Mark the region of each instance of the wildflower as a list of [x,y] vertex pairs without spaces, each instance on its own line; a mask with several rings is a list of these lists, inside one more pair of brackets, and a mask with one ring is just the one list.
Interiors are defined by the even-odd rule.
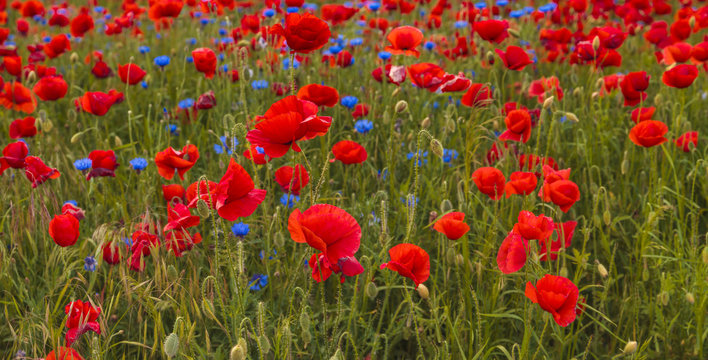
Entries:
[[430,277],[430,265],[429,256],[425,250],[413,244],[399,244],[389,250],[390,261],[381,265],[381,269],[387,268],[398,273],[402,276],[406,277],[414,281],[416,288]]
[[154,64],[162,68],[163,68],[168,65],[169,65],[170,61],[170,57],[168,56],[163,55],[155,57],[154,62]]
[[300,199],[300,197],[293,194],[291,194],[288,198],[288,194],[283,194],[280,198],[280,203],[283,205],[287,206],[288,208],[292,208]]
[[251,278],[249,283],[250,285],[249,287],[251,290],[258,291],[265,287],[268,283],[268,277],[267,275],[259,274],[254,274]]
[[76,160],[74,163],[75,168],[80,171],[85,171],[91,168],[92,162],[90,159],[86,158],[81,158],[83,159]]
[[470,229],[470,228],[464,221],[465,214],[461,212],[452,212],[445,215],[436,221],[433,227],[433,229],[445,235],[448,239],[453,240],[457,240],[466,234]]
[[65,306],[65,313],[68,315],[66,324],[67,332],[65,336],[66,344],[67,346],[71,346],[82,334],[90,330],[98,334],[102,333],[97,319],[101,312],[101,307],[92,306],[89,302],[83,302],[80,300],[76,300]]
[[574,321],[577,315],[576,310],[579,293],[577,286],[570,280],[564,277],[551,275],[547,274],[534,285],[529,281],[526,286],[525,295],[534,303],[538,303],[542,309],[550,313],[557,324],[563,327],[567,326]]
[[250,230],[248,224],[241,222],[237,222],[239,223],[234,223],[231,228],[232,232],[234,236],[243,238],[244,237],[248,234]]
[[226,172],[217,185],[216,198],[216,210],[221,217],[229,221],[235,221],[240,217],[245,217],[250,216],[264,199],[266,194],[266,190],[254,188],[254,183],[250,176],[242,166],[237,163],[231,158]]
[[[233,153],[232,146],[233,145],[238,145],[239,143],[237,139],[235,138],[229,139],[225,136],[220,136],[220,140],[221,144],[214,144],[214,150],[217,154],[221,154],[225,152],[230,155]],[[233,144],[231,143],[233,140]]]
[[[429,153],[426,151],[419,150],[418,153],[418,166],[423,166],[423,165],[428,163],[428,159],[427,158]],[[409,152],[406,156],[408,160],[414,159],[416,157],[416,153],[414,152]]]
[[373,129],[373,123],[370,121],[366,119],[361,119],[363,120],[358,120],[355,124],[355,128],[358,133],[365,134],[369,132],[369,131]]
[[134,170],[139,173],[146,168],[148,164],[146,159],[139,157],[133,159],[129,161],[129,163]]
[[95,271],[97,262],[93,256],[89,255],[84,260],[85,264],[84,265],[84,269],[87,271],[93,272]]

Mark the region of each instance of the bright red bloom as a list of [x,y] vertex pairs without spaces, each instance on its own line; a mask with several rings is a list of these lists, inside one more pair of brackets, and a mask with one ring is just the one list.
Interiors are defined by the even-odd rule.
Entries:
[[529,281],[526,286],[525,295],[534,303],[538,303],[542,309],[550,313],[558,325],[565,327],[574,321],[576,317],[576,309],[579,293],[577,286],[568,279],[564,277],[551,275],[547,274],[534,285]]
[[51,75],[43,77],[34,85],[33,90],[36,95],[43,101],[54,101],[63,98],[66,94],[68,90],[68,85],[61,75]]
[[401,26],[396,28],[395,28],[388,34],[386,38],[391,45],[385,47],[385,51],[395,55],[400,54],[410,56],[420,57],[420,53],[416,48],[423,42],[423,33],[418,28],[410,26]]
[[78,110],[79,109],[97,116],[104,116],[113,105],[121,103],[124,99],[124,94],[113,89],[110,89],[108,93],[98,92],[87,92],[81,97],[74,102]]
[[407,73],[405,66],[395,66],[391,64],[386,64],[385,67],[377,67],[372,71],[372,75],[377,82],[382,82],[383,78],[382,76],[385,70],[387,82],[399,85],[405,81]]
[[59,347],[58,353],[59,355],[57,356],[54,350],[47,354],[45,360],[84,360],[76,350],[72,348],[66,347]]
[[285,193],[291,193],[297,196],[300,194],[300,190],[306,186],[309,182],[309,175],[306,169],[301,164],[296,164],[294,168],[290,166],[283,166],[275,171],[275,179]]
[[62,215],[70,215],[74,217],[78,220],[81,221],[85,216],[83,209],[69,202],[67,202],[62,206],[61,211]]
[[572,238],[577,224],[577,221],[569,221],[564,223],[555,223],[554,226],[556,234],[556,239],[551,242],[549,250],[548,243],[549,238],[545,240],[539,241],[539,255],[541,261],[547,261],[548,259],[547,254],[550,249],[550,259],[555,261],[561,248],[566,248],[570,247]]
[[134,85],[138,83],[145,77],[146,73],[144,70],[137,65],[132,63],[130,63],[123,65],[118,64],[118,74],[122,82],[130,85]]
[[632,72],[623,76],[620,82],[620,88],[625,98],[625,106],[633,106],[638,104],[642,101],[646,99],[647,95],[644,91],[648,88],[650,78],[644,70],[639,72]]
[[44,16],[45,10],[43,3],[37,0],[28,0],[19,5],[20,14],[24,17],[31,18],[38,15],[40,16]]
[[333,155],[334,153],[334,159],[330,159],[330,163],[338,160],[345,164],[356,164],[363,163],[368,157],[366,150],[363,146],[353,141],[347,140],[342,140],[333,145],[332,150]]
[[106,78],[112,75],[112,71],[104,61],[100,60],[101,61],[97,61],[91,71],[93,75],[97,78]]
[[698,131],[689,131],[680,136],[675,140],[675,144],[684,152],[690,152],[690,145],[693,145],[694,148],[697,147],[698,135]]
[[0,159],[0,176],[7,168],[22,169],[26,166],[25,160],[29,154],[29,150],[26,144],[21,141],[17,141],[17,142],[6,145],[2,152],[3,155]]
[[309,53],[323,47],[329,40],[331,32],[328,24],[316,16],[309,13],[305,13],[301,15],[297,13],[286,14],[285,27],[278,23],[271,27],[270,33],[285,37],[288,46],[293,52],[304,53]]
[[43,50],[46,55],[51,59],[55,58],[64,53],[71,50],[71,44],[69,38],[64,34],[58,34],[51,38],[50,42],[44,45]]
[[87,176],[87,181],[94,177],[102,177],[106,176],[115,177],[115,170],[119,165],[116,161],[116,157],[113,150],[94,150],[89,154],[89,158],[92,162],[92,166],[90,171]]
[[72,19],[70,25],[70,29],[72,36],[77,37],[83,37],[86,33],[94,28],[94,22],[92,17],[87,13],[89,12],[88,8],[82,7],[79,15]]
[[167,185],[162,185],[163,197],[167,203],[171,202],[176,199],[176,200],[181,201],[185,196],[185,190],[182,185],[178,184],[171,184]]
[[542,169],[544,178],[544,182],[540,190],[538,196],[542,198],[546,202],[551,202],[550,194],[548,188],[553,182],[561,180],[569,180],[571,170],[570,168],[561,170],[557,170],[552,167],[548,165],[544,164]]
[[49,234],[57,245],[64,247],[72,246],[76,243],[79,237],[79,220],[75,217],[69,214],[64,214],[60,215],[55,215],[53,219],[50,221],[49,228]]
[[217,64],[217,60],[216,55],[212,49],[208,48],[199,48],[192,51],[193,62],[194,62],[197,71],[204,73],[206,78],[211,79],[214,75],[216,71]]
[[181,257],[185,251],[189,251],[193,248],[195,244],[201,243],[202,237],[200,233],[191,234],[186,231],[173,231],[165,233],[165,245],[168,251],[170,251],[174,253],[176,257]]
[[413,244],[404,243],[395,246],[389,250],[390,261],[381,265],[381,269],[387,268],[398,273],[402,276],[406,277],[414,281],[416,288],[430,277],[430,265],[429,256],[427,252],[421,248]]
[[512,231],[507,236],[502,243],[500,247],[496,258],[498,267],[504,274],[508,274],[513,273],[521,269],[525,265],[527,258],[527,252],[529,248],[527,240],[522,236]]
[[647,120],[651,120],[656,110],[656,108],[652,106],[653,107],[642,107],[635,109],[631,112],[631,119],[636,123]]
[[680,64],[664,72],[662,76],[662,80],[665,85],[672,87],[681,89],[690,86],[698,76],[698,68],[694,65]]
[[664,48],[661,54],[663,55],[663,62],[667,65],[672,65],[675,63],[683,63],[687,61],[691,58],[692,48],[690,44],[682,42],[678,42],[668,46]]
[[507,20],[486,20],[482,21],[477,21],[473,24],[473,28],[476,33],[480,35],[481,38],[490,42],[499,44],[500,43],[509,36],[508,32],[509,24]]
[[368,115],[370,110],[368,105],[363,103],[355,105],[354,110],[351,115],[354,119],[362,118]]
[[218,184],[215,182],[207,180],[203,180],[192,183],[187,189],[185,195],[187,204],[191,208],[197,207],[197,201],[201,199],[204,200],[210,209],[215,209],[216,203],[216,193]]
[[443,82],[437,91],[440,93],[453,92],[459,92],[468,90],[472,86],[472,81],[464,77],[461,72],[460,75],[448,74],[447,73],[443,79]]
[[519,110],[513,110],[509,112],[505,118],[505,123],[508,129],[502,133],[498,138],[502,140],[506,140],[521,141],[525,143],[529,140],[531,133],[531,118],[529,112],[526,110],[523,109]]
[[704,62],[708,61],[708,41],[703,41],[703,42],[696,44],[691,50],[691,58],[695,61],[701,63],[699,62]]
[[556,100],[561,101],[563,98],[564,93],[559,80],[556,76],[552,76],[547,78],[545,77],[532,81],[529,87],[527,94],[530,97],[536,97],[538,102],[539,103],[543,103],[545,99],[551,96],[555,96]]
[[531,172],[514,172],[509,176],[509,181],[505,184],[504,191],[506,198],[509,198],[512,194],[527,195],[531,193],[536,189],[538,180],[535,174]]
[[580,196],[578,185],[569,180],[558,180],[548,185],[547,188],[544,184],[544,194],[548,194],[552,203],[558,205],[563,212],[567,212],[573,204],[579,200]]
[[103,244],[102,249],[102,255],[103,261],[111,265],[115,265],[119,263],[122,259],[120,249],[117,242],[108,242]]
[[184,0],[151,0],[149,2],[148,17],[152,20],[156,22],[164,20],[178,17],[184,5]]
[[321,15],[324,20],[328,21],[334,25],[340,24],[348,20],[357,13],[358,9],[346,6],[335,4],[324,4],[321,8]]
[[34,156],[30,156],[25,159],[25,174],[26,178],[32,182],[32,187],[35,188],[49,179],[56,179],[61,175],[57,169],[48,167],[39,157]]
[[462,212],[452,212],[447,214],[446,214],[435,222],[433,229],[445,235],[448,239],[453,240],[457,240],[466,234],[470,229],[469,225],[467,225],[464,221],[465,214]]
[[76,300],[66,305],[65,312],[68,316],[66,324],[67,329],[68,329],[65,337],[67,346],[71,346],[78,338],[81,335],[89,330],[99,334],[101,333],[100,324],[96,321],[101,312],[101,307],[92,306],[90,302],[83,302],[80,300]]
[[35,118],[30,116],[21,119],[17,119],[12,122],[9,127],[9,135],[11,139],[16,139],[35,136],[37,133],[37,129],[35,125]]
[[4,83],[3,91],[0,95],[0,104],[7,109],[10,109],[23,112],[29,114],[35,110],[37,105],[37,101],[32,92],[21,84],[21,83],[13,81]]
[[429,91],[434,92],[443,84],[446,73],[441,67],[431,63],[420,63],[411,65],[407,68],[411,81],[415,86]]
[[253,181],[245,169],[231,158],[229,165],[226,172],[217,185],[216,200],[216,208],[219,215],[223,218],[229,221],[235,221],[240,217],[245,217],[250,216],[264,199],[266,194],[266,190],[256,189]]
[[243,152],[243,156],[252,161],[258,165],[262,165],[268,163],[274,159],[271,157],[267,156],[263,148],[255,145],[251,145],[251,147]]
[[[305,243],[322,253],[312,257],[310,266],[313,270],[313,278],[319,282],[327,279],[332,271],[336,273],[342,272],[341,281],[343,281],[345,276],[353,276],[363,272],[363,268],[354,257],[360,246],[361,234],[361,228],[354,218],[344,210],[335,206],[326,204],[315,204],[302,213],[298,208],[290,214],[288,221],[288,229],[294,242]],[[320,267],[322,271],[322,277],[319,276]],[[320,266],[315,267],[314,261]]]
[[198,110],[207,110],[213,108],[216,104],[216,99],[213,90],[209,90],[209,91],[199,96],[194,107]]
[[543,215],[543,214],[536,216],[532,213],[528,211],[521,211],[518,216],[518,223],[513,226],[513,231],[519,234],[528,240],[544,240],[550,236],[554,229],[554,223],[551,218]]
[[473,83],[462,97],[461,102],[464,105],[470,107],[485,107],[490,104],[493,100],[492,93],[490,89],[486,85],[479,83]]
[[312,102],[319,106],[333,107],[339,102],[339,96],[338,92],[335,88],[323,85],[315,84],[310,84],[304,86],[299,89],[296,95],[298,99]]
[[163,229],[165,236],[167,249],[171,251],[179,258],[184,251],[191,250],[194,244],[200,243],[202,239],[200,234],[191,235],[187,229],[196,226],[200,223],[200,217],[191,215],[190,211],[186,205],[179,203],[172,205],[168,202],[168,223]]
[[651,120],[647,120],[638,123],[630,130],[629,135],[630,140],[638,146],[649,147],[660,145],[668,140],[663,136],[668,132],[668,126],[661,121]]
[[302,151],[296,142],[300,140],[306,140],[323,135],[327,132],[331,124],[331,117],[317,116],[317,105],[309,101],[301,100],[294,96],[288,96],[272,104],[264,115],[256,118],[255,129],[248,131],[247,140],[253,145],[262,147],[267,155],[272,158],[283,157],[291,147],[296,152]]
[[151,254],[151,250],[159,247],[160,243],[158,236],[139,229],[132,234],[132,245],[130,249],[131,255],[128,260],[131,270],[140,272],[144,270],[145,266],[144,256],[147,256]]
[[502,172],[496,168],[490,167],[481,167],[474,171],[472,175],[472,180],[474,181],[480,192],[488,196],[493,200],[497,200],[501,198],[503,194],[506,180]]
[[155,163],[158,169],[158,173],[167,180],[172,180],[176,171],[182,181],[184,178],[184,174],[191,169],[199,158],[199,152],[197,147],[191,143],[183,147],[182,151],[176,151],[174,148],[170,147],[156,154]]
[[504,64],[508,69],[518,71],[522,70],[528,65],[533,63],[528,54],[521,47],[515,46],[507,46],[506,52],[499,49],[495,50],[502,60]]

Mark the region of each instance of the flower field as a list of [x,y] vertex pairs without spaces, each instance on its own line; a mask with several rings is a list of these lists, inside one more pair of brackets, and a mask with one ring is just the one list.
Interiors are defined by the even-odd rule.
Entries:
[[708,355],[708,83],[708,2],[693,0],[558,0],[542,4],[532,1],[391,0],[315,1],[158,0],[80,1],[0,0],[0,186],[0,359],[106,359],[705,359]]

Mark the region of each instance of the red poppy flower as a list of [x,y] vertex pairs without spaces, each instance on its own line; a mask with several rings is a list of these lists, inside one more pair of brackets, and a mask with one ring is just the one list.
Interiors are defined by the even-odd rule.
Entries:
[[70,29],[72,36],[77,37],[83,37],[86,33],[94,28],[94,23],[93,18],[89,15],[89,11],[87,7],[82,7],[79,14],[75,18],[71,20]]
[[243,156],[252,161],[258,165],[262,165],[268,163],[274,159],[271,157],[267,156],[263,148],[251,144],[251,147],[243,152]]
[[64,53],[71,50],[71,44],[69,38],[64,34],[58,34],[51,38],[50,43],[45,44],[43,48],[44,53],[51,59],[55,58]]
[[137,230],[132,235],[132,245],[130,249],[131,255],[128,260],[131,270],[140,272],[144,270],[145,266],[144,257],[150,255],[152,249],[158,249],[160,242],[157,235],[149,233],[143,230]]
[[[315,249],[321,252],[322,257],[318,256],[314,258],[321,268],[330,270],[336,273],[340,270],[347,270],[342,277],[350,273],[351,268],[363,270],[354,257],[360,246],[361,234],[361,228],[354,218],[344,210],[335,206],[326,204],[317,204],[302,212],[298,208],[290,214],[288,221],[288,230],[294,242],[306,243]],[[320,280],[315,276],[319,269],[312,264],[313,270],[313,278],[318,281],[326,280],[329,275],[323,276]],[[343,269],[339,265],[346,265]]]
[[0,159],[0,176],[6,169],[11,168],[20,169],[25,168],[26,165],[25,160],[29,154],[29,150],[26,144],[21,141],[17,141],[17,142],[6,145],[2,152],[3,155]]
[[112,71],[105,62],[101,60],[101,61],[96,62],[94,66],[91,71],[94,76],[101,79],[106,78],[112,75]]
[[17,119],[12,122],[9,127],[9,136],[13,139],[17,139],[27,137],[34,137],[37,133],[37,129],[35,125],[35,117],[28,116],[23,119]]
[[197,147],[191,143],[183,147],[182,151],[177,151],[173,148],[169,147],[161,152],[157,153],[155,159],[155,163],[158,169],[158,173],[167,180],[172,180],[176,171],[182,181],[184,178],[184,174],[191,169],[199,158],[199,152]]
[[457,240],[466,234],[470,229],[470,228],[464,221],[465,214],[462,212],[453,212],[446,214],[435,222],[433,229],[445,235],[448,239],[453,240]]
[[215,209],[216,203],[216,193],[218,184],[215,182],[206,180],[202,180],[193,183],[188,187],[185,194],[187,203],[190,208],[193,208],[197,206],[197,201],[200,199],[204,200],[210,209]]
[[507,68],[511,70],[518,71],[522,70],[528,65],[533,63],[528,54],[521,47],[515,46],[507,46],[506,52],[499,49],[495,50],[502,60],[504,64]]
[[407,73],[405,66],[395,66],[391,64],[386,64],[385,67],[377,67],[372,71],[372,75],[377,82],[382,82],[383,78],[382,76],[385,71],[387,82],[399,85],[405,81]]
[[298,99],[312,102],[319,106],[333,107],[339,102],[339,96],[338,92],[335,88],[323,85],[315,84],[310,84],[304,86],[299,89],[296,95]]
[[116,163],[116,158],[115,154],[113,150],[94,150],[89,154],[89,158],[92,162],[91,169],[87,176],[87,181],[94,177],[104,177],[106,176],[115,177],[115,169],[120,165]]
[[683,63],[687,61],[691,58],[692,47],[690,44],[683,42],[678,42],[668,46],[664,48],[661,54],[663,55],[663,62],[667,65],[672,65],[675,63]]
[[35,188],[49,179],[56,179],[61,175],[57,169],[48,167],[39,157],[30,156],[25,159],[25,174],[26,178],[32,182],[32,187]]
[[237,163],[232,157],[226,172],[217,185],[216,200],[216,208],[219,215],[223,218],[229,221],[235,221],[240,217],[245,217],[250,216],[264,199],[266,194],[266,190],[259,189],[255,189],[254,183],[250,176],[242,166]]
[[355,105],[354,110],[352,113],[352,117],[356,119],[361,118],[362,118],[368,115],[370,110],[368,105],[361,103],[363,104],[359,104]]
[[570,247],[572,238],[577,224],[577,221],[569,221],[561,224],[555,222],[554,226],[556,234],[556,239],[551,242],[549,250],[548,239],[539,241],[539,255],[541,261],[547,261],[548,259],[547,254],[550,249],[550,259],[555,261],[561,248],[566,248]]
[[518,218],[518,223],[514,225],[513,231],[519,234],[528,240],[544,240],[550,236],[554,229],[554,223],[551,218],[543,215],[543,214],[536,216],[532,213],[528,211],[520,211]]
[[162,185],[163,197],[167,203],[171,202],[175,200],[181,201],[185,196],[185,190],[182,185],[178,184],[171,184],[167,185]]
[[64,215],[69,215],[74,216],[77,220],[81,221],[85,216],[83,209],[69,202],[68,202],[63,205],[61,209],[61,213]]
[[28,0],[18,5],[19,5],[20,14],[24,17],[31,18],[38,15],[40,16],[44,16],[45,10],[43,3],[37,0]]
[[563,99],[564,93],[559,80],[556,76],[552,76],[547,78],[545,77],[532,81],[529,87],[527,94],[530,97],[536,97],[538,102],[539,103],[543,103],[547,97],[553,96],[559,101]]
[[144,70],[137,65],[133,63],[129,63],[124,65],[118,65],[118,73],[120,78],[122,82],[130,85],[134,85],[138,83],[145,77],[146,73]]
[[544,187],[543,192],[550,197],[551,202],[559,206],[564,213],[568,211],[573,204],[579,200],[580,196],[578,185],[569,180],[558,180]]
[[117,242],[108,242],[103,244],[102,249],[102,255],[103,261],[111,265],[115,265],[119,263],[122,259],[119,246],[118,246]]
[[202,237],[200,233],[191,234],[185,231],[172,231],[165,233],[165,245],[168,251],[172,252],[176,257],[181,257],[185,251],[189,251],[193,248],[195,244],[201,243]]
[[443,83],[446,72],[440,67],[431,63],[419,63],[411,65],[407,68],[412,83],[417,87],[427,90],[434,93]]
[[332,150],[333,155],[334,153],[334,159],[330,159],[330,163],[338,160],[345,164],[354,164],[363,163],[368,157],[368,155],[365,148],[359,144],[353,141],[347,140],[342,140],[333,145]]
[[168,18],[174,18],[178,17],[184,5],[184,0],[157,0],[155,1],[150,1],[150,6],[148,10],[148,16],[151,20],[155,21],[159,21]]
[[630,140],[638,146],[651,147],[662,144],[668,140],[664,136],[668,131],[667,125],[660,121],[652,120],[647,120],[638,123],[630,130],[629,135]]
[[647,120],[651,120],[656,110],[656,108],[652,106],[653,107],[642,107],[635,109],[631,112],[631,117],[632,121],[636,123]]
[[54,101],[63,98],[66,94],[68,90],[68,85],[61,75],[51,75],[43,77],[34,85],[33,90],[36,95],[43,101]]
[[694,61],[699,62],[699,63],[708,61],[708,41],[703,41],[703,42],[696,44],[691,50],[691,57]]
[[525,264],[527,259],[528,241],[522,236],[512,231],[507,236],[502,243],[500,247],[496,258],[498,267],[504,274],[508,274],[513,273],[521,269]]
[[207,110],[212,108],[216,105],[216,101],[214,92],[211,90],[199,96],[195,105],[196,110]]
[[689,131],[680,136],[675,140],[675,144],[684,152],[690,152],[690,145],[693,145],[694,148],[697,147],[698,135],[698,131]]
[[47,354],[45,360],[85,360],[75,349],[67,347],[59,347],[58,353],[59,355],[57,356],[54,350]]
[[350,19],[353,15],[357,13],[358,9],[346,6],[335,4],[326,4],[321,6],[321,15],[323,19],[329,22],[334,25],[340,24]]
[[535,174],[531,172],[514,172],[509,176],[509,181],[505,184],[504,191],[506,198],[509,198],[512,194],[527,195],[532,193],[536,189],[538,180]]
[[531,118],[527,110],[514,110],[509,112],[505,118],[505,123],[508,129],[499,136],[499,139],[504,140],[523,141],[521,142],[526,143],[530,137],[531,133]]
[[216,55],[212,49],[208,48],[199,48],[192,51],[192,55],[195,66],[197,71],[204,73],[206,78],[211,79],[214,75],[216,71],[217,64],[217,60]]
[[411,26],[401,26],[396,28],[395,28],[388,34],[386,38],[391,45],[385,47],[385,51],[395,55],[398,54],[419,57],[420,53],[416,48],[423,42],[423,33],[418,28]]
[[248,131],[247,140],[253,145],[262,147],[266,155],[273,158],[283,157],[291,147],[296,152],[302,151],[296,142],[300,140],[306,140],[323,135],[327,132],[331,124],[331,117],[316,116],[318,109],[316,104],[305,100],[301,100],[294,96],[288,96],[272,104],[264,115],[256,119],[255,129]]
[[698,76],[698,68],[694,65],[682,64],[674,67],[664,72],[662,78],[663,83],[668,86],[681,89],[690,86]]
[[286,15],[285,23],[285,27],[278,23],[271,27],[270,33],[285,37],[288,46],[293,52],[304,53],[309,53],[323,47],[329,40],[331,32],[328,24],[316,16],[309,13],[305,13],[301,15],[297,13],[291,13]]
[[466,78],[460,72],[460,75],[446,74],[441,85],[438,90],[439,93],[455,92],[459,92],[468,90],[472,84],[471,80]]
[[509,28],[509,23],[505,20],[485,20],[483,21],[477,21],[473,24],[473,28],[476,33],[480,35],[481,38],[490,42],[499,44],[500,43],[509,36],[507,29]]
[[102,333],[97,319],[101,312],[101,308],[92,305],[88,302],[83,302],[80,300],[76,300],[65,306],[65,313],[68,317],[66,322],[67,332],[65,338],[66,342],[66,346],[70,346],[77,340],[79,336],[90,330],[98,334]]
[[488,196],[493,200],[497,200],[501,198],[504,190],[506,180],[502,172],[496,168],[490,167],[481,167],[474,171],[472,175],[472,180],[474,181],[480,192]]
[[16,28],[18,33],[24,36],[28,35],[29,29],[29,22],[26,20],[22,18],[16,20]]
[[347,50],[343,50],[337,54],[336,59],[336,65],[342,68],[348,67],[354,64],[354,58],[352,54],[348,51]]
[[13,81],[4,83],[3,91],[0,95],[0,104],[7,109],[11,109],[16,111],[20,111],[28,114],[33,112],[36,109],[37,101],[31,91],[18,82]]
[[427,252],[421,248],[413,244],[408,244],[404,243],[395,246],[389,250],[390,261],[381,265],[381,269],[387,268],[398,273],[402,276],[406,277],[414,281],[416,288],[430,277],[430,265],[429,256]]
[[63,214],[61,215],[55,215],[53,219],[50,221],[49,228],[49,234],[56,244],[62,247],[66,247],[74,245],[77,241],[79,237],[79,220],[75,217],[69,214]]
[[312,278],[317,282],[325,281],[330,277],[332,273],[340,274],[340,282],[344,284],[346,276],[355,276],[364,272],[364,268],[363,267],[354,256],[350,256],[341,258],[335,263],[330,263],[326,256],[321,253],[314,253],[308,262],[308,266],[312,269]]
[[632,72],[623,76],[620,82],[620,88],[625,98],[625,106],[633,106],[638,104],[642,101],[646,99],[647,95],[644,91],[648,88],[650,78],[644,70],[639,72]]
[[163,232],[168,232],[174,230],[178,230],[178,231],[199,225],[200,221],[200,217],[191,215],[189,210],[186,205],[179,203],[172,204],[168,202],[168,224],[163,228]]
[[87,92],[81,97],[75,101],[76,108],[97,116],[104,116],[113,105],[121,103],[124,99],[124,94],[113,89],[110,89],[108,93],[98,92]]
[[275,171],[275,179],[285,193],[289,192],[297,196],[300,194],[300,190],[306,186],[309,182],[309,175],[306,169],[298,163],[294,168],[290,166],[284,166]]
[[528,282],[525,289],[525,295],[534,303],[538,303],[541,308],[551,314],[555,322],[562,327],[566,327],[576,319],[576,309],[579,292],[577,286],[568,279],[564,277],[547,274],[537,282],[535,287],[531,282]]
[[561,170],[557,170],[550,166],[544,164],[542,169],[544,178],[544,183],[539,191],[538,196],[542,198],[546,202],[551,202],[550,194],[548,188],[553,182],[561,180],[569,180],[571,170],[570,168]]
[[464,105],[470,107],[485,107],[490,104],[493,100],[492,93],[490,89],[485,84],[477,83],[473,83],[462,97],[461,102]]

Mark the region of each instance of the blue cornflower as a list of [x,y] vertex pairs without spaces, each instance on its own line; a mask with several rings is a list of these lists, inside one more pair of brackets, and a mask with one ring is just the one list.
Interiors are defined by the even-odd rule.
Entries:
[[89,255],[83,260],[85,261],[84,268],[87,271],[95,272],[97,262],[93,256]]
[[524,7],[523,10],[525,14],[532,14],[535,10],[536,9],[532,6],[526,6],[528,7]]
[[451,165],[452,160],[457,159],[458,155],[459,155],[457,151],[452,149],[444,149],[443,154],[443,159],[444,163],[448,163]]
[[101,6],[95,6],[93,9],[94,12],[98,13],[102,13],[104,10],[105,9]]
[[[290,68],[290,58],[287,58],[287,57],[283,59],[283,69],[285,70],[289,70]],[[300,65],[300,63],[296,58],[295,61],[292,63],[295,65],[293,65],[295,69],[298,69]]]
[[454,27],[457,29],[463,28],[467,27],[468,23],[468,22],[464,20],[459,20],[461,21],[457,21],[454,23]]
[[132,239],[131,237],[123,237],[122,240],[127,246],[128,248],[132,247],[133,244]]
[[237,139],[235,138],[231,139],[227,139],[226,135],[220,137],[221,144],[214,144],[214,150],[217,154],[221,154],[225,152],[230,155],[233,153],[233,149],[231,149],[231,145],[232,145],[231,141],[233,141],[233,145],[238,145],[239,143]]
[[238,237],[242,238],[248,234],[250,230],[248,224],[241,222],[232,225],[231,229],[233,234]]
[[138,157],[129,161],[129,163],[133,169],[137,171],[139,173],[146,168],[148,164],[146,159],[144,158]]
[[435,47],[435,43],[431,41],[426,41],[424,45],[424,47],[428,50],[433,50]]
[[356,121],[355,126],[354,126],[357,132],[364,134],[369,132],[373,127],[373,123],[367,119],[364,119]]
[[474,4],[475,8],[479,9],[483,9],[487,7],[487,4],[484,2],[478,2]]
[[[428,152],[428,151],[422,152],[424,151],[419,151],[418,163],[418,167],[428,163],[428,158],[427,160]],[[411,152],[407,154],[407,159],[409,160],[414,159],[416,155],[415,152]]]
[[268,283],[268,276],[263,274],[254,274],[250,280],[249,285],[251,290],[258,291],[265,287]]
[[353,96],[346,96],[341,99],[341,104],[346,107],[350,109],[354,108],[358,102],[358,98],[357,98]]
[[390,52],[384,51],[382,51],[378,53],[378,56],[380,59],[385,61],[391,58],[392,54]]
[[257,146],[256,145],[256,149],[257,153],[262,155],[265,154],[265,151],[263,147]]
[[27,356],[26,352],[22,350],[18,350],[15,355],[15,359],[25,359]]
[[[259,256],[261,260],[263,260],[265,256],[265,252],[266,251],[262,250],[259,252]],[[277,252],[274,248],[273,250],[273,254],[276,255],[277,255]],[[272,255],[267,258],[270,260],[272,260],[274,258]]]
[[378,176],[380,179],[385,181],[388,177],[389,172],[387,171],[389,170],[385,169],[383,170],[378,170]]
[[510,12],[509,15],[512,18],[519,18],[523,16],[524,15],[524,11],[522,10],[514,10]]
[[363,44],[363,39],[361,38],[354,38],[349,41],[349,45],[352,46],[358,46]]
[[178,135],[179,133],[178,128],[176,124],[168,124],[165,129],[169,131],[171,135]]
[[254,90],[259,90],[268,88],[269,83],[265,80],[255,80],[251,82],[251,85]]
[[300,197],[292,194],[291,193],[289,198],[288,199],[288,194],[282,194],[280,201],[281,204],[287,206],[288,208],[292,208],[294,204],[296,204],[300,199]]
[[293,13],[297,13],[299,10],[299,8],[297,7],[289,7],[288,6],[287,11],[288,14]]
[[138,49],[141,54],[145,54],[149,52],[150,52],[150,47],[146,46],[142,45],[144,46],[140,46]]
[[74,163],[75,168],[80,171],[84,171],[90,169],[92,165],[92,161],[91,160],[87,158],[83,158],[83,159],[76,160]]
[[380,8],[381,4],[377,2],[370,2],[368,6],[369,10],[375,12]]
[[275,10],[271,9],[267,9],[263,11],[263,14],[264,16],[269,18],[274,16],[275,14]]
[[194,61],[193,57],[191,56],[187,56],[186,59],[187,63],[193,63]]
[[72,204],[74,206],[78,207],[78,205],[77,201],[73,200],[68,200],[62,205],[68,204]]
[[509,1],[507,0],[497,0],[496,5],[502,7],[503,7],[509,4]]
[[155,65],[162,67],[169,65],[170,61],[170,57],[165,55],[163,55],[155,57],[154,62]]
[[192,108],[194,105],[194,99],[190,98],[185,98],[187,99],[180,100],[178,104],[178,106],[179,108],[184,110]]
[[419,200],[418,196],[411,199],[409,199],[407,195],[406,197],[401,197],[401,201],[406,204],[407,207],[415,206],[419,201]]

